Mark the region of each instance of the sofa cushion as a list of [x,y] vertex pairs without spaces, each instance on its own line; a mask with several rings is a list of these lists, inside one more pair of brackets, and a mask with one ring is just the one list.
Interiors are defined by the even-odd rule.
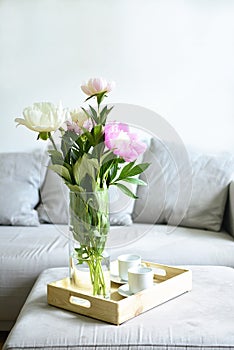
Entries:
[[[40,221],[42,223],[67,224],[68,222],[69,190],[60,177],[55,173],[52,170],[48,169],[46,176],[45,181],[41,189],[41,203],[37,209]],[[110,224],[119,226],[120,225],[132,225],[132,220],[131,215],[133,210],[134,200],[122,193],[119,189],[112,185],[109,189],[110,211]],[[132,191],[136,193],[136,186],[129,184],[128,186]]]
[[39,201],[39,189],[44,177],[46,170],[45,158],[40,151],[33,153],[0,153],[0,160],[0,225],[35,226],[39,225],[38,215],[36,210],[34,209]]
[[41,202],[37,209],[40,222],[43,223],[68,224],[68,209],[69,193],[67,188],[64,184],[61,178],[55,173],[52,170],[48,169],[46,175],[44,183],[40,191]]
[[0,330],[6,321],[13,323],[24,303],[26,298],[30,291],[36,279],[40,272],[49,267],[68,266],[69,262],[68,233],[68,226],[57,226],[49,224],[35,227],[0,226],[0,237],[1,237],[0,252]]
[[133,252],[137,254],[141,255],[142,259],[168,265],[202,265],[225,266],[234,267],[234,256],[233,252],[234,246],[234,239],[230,234],[223,230],[219,232],[178,226],[161,225],[133,223],[133,225],[129,227],[124,226],[120,227],[111,227],[106,246],[111,256],[111,260],[115,260],[121,254],[125,254]]
[[197,152],[191,151],[186,155],[185,149],[180,145],[164,143],[156,139],[152,139],[150,147],[144,156],[144,160],[151,163],[145,174],[140,176],[148,182],[148,187],[139,187],[137,193],[141,200],[136,201],[133,216],[135,222],[156,223],[167,223],[171,225],[178,225],[196,228],[201,228],[215,231],[219,231],[222,224],[225,206],[227,198],[228,186],[233,176],[234,170],[234,159],[233,155],[225,153],[215,155],[209,154],[200,154]]

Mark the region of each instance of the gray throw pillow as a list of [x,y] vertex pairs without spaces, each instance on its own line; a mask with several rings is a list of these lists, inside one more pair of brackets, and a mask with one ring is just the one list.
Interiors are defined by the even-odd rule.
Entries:
[[187,153],[186,149],[181,145],[171,143],[163,142],[157,139],[152,139],[150,148],[146,152],[144,156],[144,161],[150,162],[151,166],[147,170],[141,177],[148,182],[148,187],[139,187],[137,193],[141,200],[136,201],[133,213],[133,218],[135,222],[153,223],[163,223],[175,226],[179,225],[184,226],[219,231],[222,224],[225,206],[227,198],[228,186],[233,176],[234,168],[234,158],[232,154],[224,153],[218,155],[200,154],[196,152]]
[[61,224],[68,224],[68,211],[69,195],[69,191],[67,187],[63,182],[61,178],[56,173],[49,169],[47,169],[45,180],[40,192],[41,202],[37,209],[40,222],[43,223],[48,222],[46,223]]
[[31,226],[35,226],[39,225],[38,215],[36,210],[34,209],[39,201],[39,189],[44,179],[47,164],[45,154],[40,152],[33,153],[0,153],[0,224],[3,225]]

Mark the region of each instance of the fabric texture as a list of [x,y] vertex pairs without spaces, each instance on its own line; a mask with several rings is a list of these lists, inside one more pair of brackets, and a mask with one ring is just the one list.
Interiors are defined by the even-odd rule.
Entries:
[[[69,208],[69,190],[60,177],[55,173],[48,168],[45,180],[41,190],[41,203],[37,209],[40,221],[41,223],[68,224]],[[131,215],[133,210],[134,200],[122,193],[123,192],[116,187],[112,186],[109,189],[110,211],[110,224],[119,226],[120,225],[132,225],[132,220]],[[132,191],[136,193],[136,186],[130,184],[128,186]]]
[[[1,239],[0,252],[0,329],[9,329],[9,324],[13,324],[37,277],[45,269],[51,267],[68,266],[69,252],[69,242],[68,238],[69,232],[68,225],[59,225],[43,224],[38,227],[24,227],[0,226],[0,235]],[[107,250],[110,254],[111,260],[115,260],[119,255],[134,252],[140,255],[142,259],[168,265],[222,265],[234,268],[234,238],[225,232],[216,232],[180,227],[171,227],[164,225],[134,224],[130,226],[111,226],[106,246]]]
[[68,226],[56,226],[49,224],[35,227],[5,226],[0,226],[0,237],[1,241],[0,246],[0,329],[7,329],[8,323],[12,326],[30,291],[39,274],[46,268],[50,267],[69,266]]
[[51,306],[47,305],[46,291],[45,286],[52,281],[57,281],[67,276],[68,269],[64,268],[50,269],[44,271],[40,276],[34,286],[5,344],[4,350],[31,349],[45,350],[49,349],[116,350],[195,350],[234,350],[233,320],[234,306],[233,290],[234,278],[234,270],[227,267],[186,267],[191,269],[193,278],[193,290],[135,317],[119,326],[114,325]]
[[36,210],[34,209],[39,201],[39,189],[44,179],[46,168],[46,159],[42,152],[36,152],[34,153],[0,153],[0,160],[0,224],[3,225],[31,226],[35,226],[39,225],[38,215]]
[[233,177],[234,169],[234,159],[233,155],[225,153],[217,155],[201,154],[197,152],[191,151],[187,153],[186,149],[181,145],[167,143],[153,138],[149,150],[145,153],[144,160],[152,164],[141,177],[148,182],[148,187],[139,187],[137,193],[140,200],[136,201],[134,209],[133,216],[135,222],[154,223],[167,223],[170,225],[178,225],[196,228],[202,228],[215,231],[219,231],[221,227],[228,193],[228,186]]
[[37,209],[40,222],[43,223],[66,224],[68,224],[68,215],[69,193],[68,188],[64,184],[60,177],[56,173],[49,169],[48,168],[46,175],[44,183],[42,186],[40,193],[41,198],[41,202]]

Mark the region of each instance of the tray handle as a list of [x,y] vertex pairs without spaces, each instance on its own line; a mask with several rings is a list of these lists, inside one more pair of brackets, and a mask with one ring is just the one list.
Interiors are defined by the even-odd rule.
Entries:
[[84,308],[91,308],[91,304],[90,300],[86,299],[82,296],[82,298],[80,297],[74,296],[76,295],[71,295],[69,299],[69,303],[76,306]]

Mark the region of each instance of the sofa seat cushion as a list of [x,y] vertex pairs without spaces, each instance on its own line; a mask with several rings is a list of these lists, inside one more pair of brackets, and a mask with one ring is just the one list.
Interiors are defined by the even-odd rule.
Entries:
[[234,267],[234,238],[225,231],[218,232],[212,231],[163,225],[134,224],[129,227],[112,227],[107,245],[113,260],[121,253],[135,252],[139,254],[146,260],[152,261],[164,264],[173,265],[183,265],[187,264],[194,265],[221,265]]
[[65,226],[56,227],[52,225],[41,225],[36,227],[0,226],[0,295],[0,329],[4,329],[3,321],[8,324],[15,320],[20,310],[38,275],[45,269],[49,267],[68,266],[68,241],[62,229],[67,230]]

